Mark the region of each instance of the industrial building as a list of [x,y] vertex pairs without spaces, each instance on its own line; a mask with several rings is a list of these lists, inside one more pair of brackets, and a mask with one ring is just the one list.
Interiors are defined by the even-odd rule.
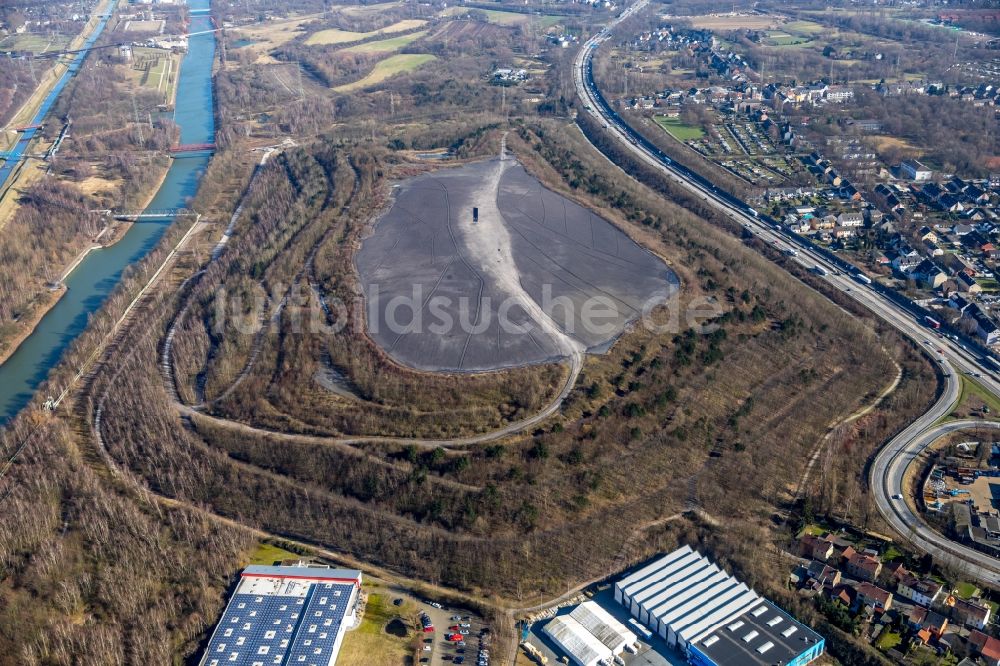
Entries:
[[335,663],[345,631],[356,621],[356,610],[361,584],[361,572],[356,570],[321,568],[300,564],[296,566],[250,566],[243,571],[239,582],[212,636],[199,666],[263,666],[277,664],[301,666],[331,666]]
[[616,601],[624,605],[636,619],[684,654],[695,666],[761,666],[775,664],[786,666],[803,666],[822,655],[825,644],[824,639],[689,547],[685,546],[669,554],[659,558],[617,582],[614,587]]
[[636,643],[638,637],[615,618],[593,601],[587,601],[574,608],[568,615],[557,616],[548,622],[543,630],[556,645],[578,666],[596,666],[600,664],[611,664],[615,656]]

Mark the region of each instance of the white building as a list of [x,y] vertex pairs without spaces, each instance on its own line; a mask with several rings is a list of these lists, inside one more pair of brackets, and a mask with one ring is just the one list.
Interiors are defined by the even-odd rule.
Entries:
[[637,643],[637,636],[603,608],[593,601],[587,601],[575,607],[568,615],[561,615],[554,618],[542,629],[577,666],[592,666],[603,663],[609,664],[628,647]]
[[553,641],[570,659],[572,663],[578,666],[597,666],[601,662],[610,663],[614,656],[608,647],[570,615],[555,617],[547,623],[543,630]]
[[901,163],[900,167],[902,171],[909,179],[920,182],[930,180],[934,172],[917,160],[906,160]]
[[299,666],[331,666],[335,663],[345,631],[357,621],[356,609],[361,583],[361,571],[304,566],[254,566],[245,569],[200,661],[200,666],[224,666],[228,664],[245,664],[249,666],[264,666],[274,664],[295,664]]
[[689,661],[697,666],[736,666],[744,664],[779,663],[785,666],[803,666],[821,655],[825,646],[824,639],[686,545],[660,558],[617,582],[614,587],[616,600],[624,605],[636,619],[688,657]]

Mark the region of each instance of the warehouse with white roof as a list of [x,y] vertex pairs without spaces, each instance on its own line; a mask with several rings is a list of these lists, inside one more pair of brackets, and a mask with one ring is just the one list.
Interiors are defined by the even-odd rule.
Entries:
[[825,640],[686,545],[673,552],[657,559],[617,582],[614,587],[615,599],[626,607],[635,618],[699,666],[766,666],[772,664],[787,666],[803,666],[822,654]]
[[594,666],[602,663],[609,664],[613,662],[614,657],[636,643],[637,637],[602,607],[593,601],[587,601],[575,607],[568,615],[559,615],[548,622],[542,631],[578,666]]
[[597,666],[600,662],[608,663],[614,658],[610,649],[575,619],[571,615],[555,616],[544,626],[544,631],[562,651],[569,656],[573,664],[580,666]]

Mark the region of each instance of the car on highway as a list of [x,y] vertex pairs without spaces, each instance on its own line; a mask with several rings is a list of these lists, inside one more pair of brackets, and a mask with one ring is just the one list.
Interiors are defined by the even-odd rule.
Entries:
[[893,496],[892,494],[892,499],[897,500],[902,500],[903,498],[904,497],[900,494],[894,494]]

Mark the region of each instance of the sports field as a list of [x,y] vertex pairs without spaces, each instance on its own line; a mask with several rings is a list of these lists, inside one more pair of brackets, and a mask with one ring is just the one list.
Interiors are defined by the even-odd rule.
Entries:
[[59,34],[47,35],[28,33],[9,36],[0,40],[0,50],[7,51],[26,51],[34,53],[41,53],[54,50],[60,50],[65,48],[72,39],[68,36]]
[[335,88],[336,92],[349,92],[365,88],[381,82],[397,74],[414,70],[427,63],[436,59],[436,56],[428,54],[397,54],[377,63],[371,73],[359,80],[352,83],[343,85]]
[[685,142],[685,141],[698,139],[704,136],[704,131],[699,127],[687,124],[682,121],[678,118],[671,118],[664,116],[656,116],[655,121],[660,127],[680,141]]
[[356,32],[337,29],[331,29],[321,30],[309,36],[306,40],[306,44],[315,45],[344,44],[364,40],[382,34],[390,34],[407,31],[424,26],[428,22],[420,19],[406,19],[398,22],[380,30],[365,32]]

